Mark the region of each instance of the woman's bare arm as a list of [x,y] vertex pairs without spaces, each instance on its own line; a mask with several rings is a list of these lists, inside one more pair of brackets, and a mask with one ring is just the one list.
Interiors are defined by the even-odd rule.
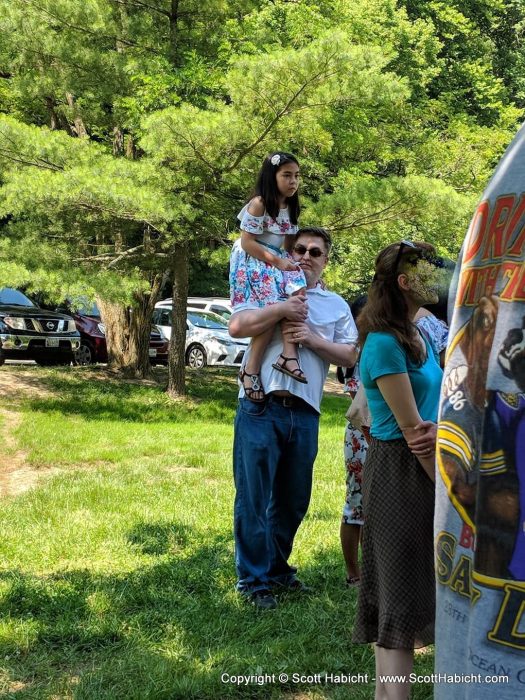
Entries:
[[[415,426],[419,425],[422,421],[418,411],[411,384],[407,373],[400,373],[396,374],[385,375],[377,379],[377,385],[383,397],[393,414],[399,427],[407,440]],[[435,482],[434,452],[429,456],[416,455],[427,475]]]

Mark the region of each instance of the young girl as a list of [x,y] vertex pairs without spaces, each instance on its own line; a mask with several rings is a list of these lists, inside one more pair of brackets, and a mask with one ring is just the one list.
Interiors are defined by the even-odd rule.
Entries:
[[[340,528],[340,540],[346,568],[346,582],[348,587],[356,587],[360,581],[360,573],[358,557],[358,553],[363,523],[362,491],[361,487],[363,466],[365,461],[369,437],[369,427],[363,426],[358,427],[349,422],[346,427],[344,439],[344,458],[346,470],[346,496]],[[359,370],[357,362],[353,369],[348,368],[341,381],[345,384],[344,390],[353,400],[360,386]],[[352,316],[356,322],[367,300],[367,295],[360,295],[351,305]]]
[[[231,301],[234,311],[261,307],[282,301],[292,294],[304,294],[306,286],[304,274],[289,254],[298,230],[297,222],[300,211],[298,192],[299,163],[293,155],[279,151],[267,156],[259,173],[253,197],[239,214],[241,237],[233,246],[230,261],[230,279]],[[247,398],[258,403],[263,402],[265,397],[260,378],[260,370],[264,352],[273,334],[273,328],[268,331],[252,338],[251,351],[246,365],[239,374]],[[283,338],[283,351],[272,367],[302,383],[308,382],[300,367],[296,344]]]

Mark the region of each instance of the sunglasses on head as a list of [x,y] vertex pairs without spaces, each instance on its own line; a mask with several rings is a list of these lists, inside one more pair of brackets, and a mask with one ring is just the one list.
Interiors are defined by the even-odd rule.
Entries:
[[296,244],[292,250],[299,255],[304,256],[308,252],[310,256],[314,258],[318,258],[325,254],[319,247],[314,246],[310,248],[306,248],[303,244]]
[[444,268],[444,262],[443,258],[433,255],[431,252],[419,247],[411,241],[407,240],[402,240],[399,247],[393,268],[393,275],[397,273],[403,250],[413,250],[412,254],[416,257],[411,257],[410,253],[406,256],[406,260],[409,264],[416,265],[419,260],[425,260],[435,267],[440,268]]
[[404,249],[413,249],[418,251],[422,251],[412,241],[406,240],[402,240],[399,246],[398,250],[392,270],[394,275],[397,273],[398,268],[399,264]]

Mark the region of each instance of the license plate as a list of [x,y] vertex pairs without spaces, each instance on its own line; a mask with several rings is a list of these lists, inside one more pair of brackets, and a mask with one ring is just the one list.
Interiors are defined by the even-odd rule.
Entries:
[[55,347],[53,348],[59,347],[59,339],[57,338],[46,338],[46,347]]
[[150,348],[149,351],[149,356],[152,357],[156,357],[157,353],[157,349],[153,348]]

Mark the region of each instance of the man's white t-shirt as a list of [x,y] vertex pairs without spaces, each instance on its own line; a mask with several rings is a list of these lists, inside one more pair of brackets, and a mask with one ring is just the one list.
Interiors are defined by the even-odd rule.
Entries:
[[[329,369],[329,363],[307,348],[302,346],[298,350],[300,365],[308,381],[308,384],[302,384],[272,367],[282,350],[282,337],[279,324],[264,354],[261,372],[261,378],[265,394],[275,391],[287,391],[291,394],[301,398],[319,412],[324,383]],[[306,323],[315,333],[327,341],[343,344],[353,344],[357,343],[358,333],[349,306],[340,296],[318,286],[307,290],[308,316]],[[244,389],[241,384],[239,398],[244,397]],[[249,347],[242,364],[245,364],[249,356]]]

